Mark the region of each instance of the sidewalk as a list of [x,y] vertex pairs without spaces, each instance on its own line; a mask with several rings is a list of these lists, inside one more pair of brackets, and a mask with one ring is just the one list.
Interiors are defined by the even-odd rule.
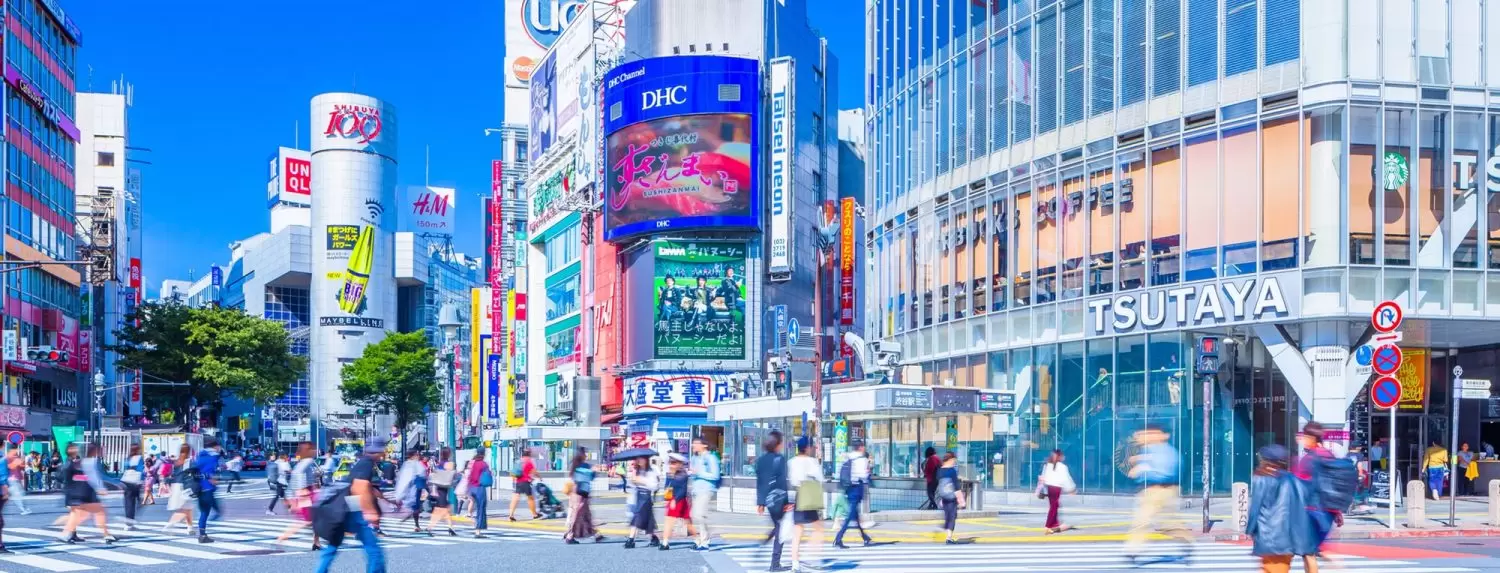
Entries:
[[[980,543],[1094,542],[1126,540],[1130,527],[1133,510],[1106,508],[1069,508],[1065,497],[1061,514],[1064,523],[1075,528],[1062,534],[1047,535],[1044,526],[1047,508],[1032,506],[999,506],[999,516],[959,519],[958,536]],[[1428,523],[1418,529],[1405,527],[1405,512],[1398,508],[1396,529],[1389,528],[1385,508],[1377,508],[1374,513],[1352,513],[1346,517],[1345,526],[1334,531],[1331,540],[1356,540],[1403,538],[1500,536],[1500,528],[1487,525],[1486,503],[1480,498],[1459,500],[1457,516],[1458,527],[1447,527],[1448,503],[1428,501]],[[1211,531],[1202,534],[1202,510],[1197,507],[1184,508],[1164,518],[1164,523],[1181,523],[1200,541],[1244,542],[1246,537],[1234,531],[1229,498],[1213,501],[1210,507]],[[944,538],[941,513],[933,510],[931,519],[873,524],[866,518],[867,530],[877,543],[898,543],[941,542]],[[749,514],[711,512],[709,525],[714,537],[737,542],[762,540],[769,528],[768,517]],[[622,493],[613,492],[596,498],[592,509],[603,535],[619,538],[628,534]],[[490,503],[491,526],[561,533],[566,529],[566,519],[534,520],[525,517],[514,523],[505,521],[510,499],[506,497]],[[842,522],[824,520],[830,540]],[[1147,537],[1153,540],[1171,539],[1160,532],[1154,532]],[[857,531],[846,534],[846,542],[859,539]],[[523,500],[517,514],[527,515]],[[665,521],[658,516],[658,524],[664,527]],[[679,528],[678,539],[686,538]],[[663,511],[659,502],[655,511]],[[991,504],[986,510],[998,509]],[[473,521],[459,518],[465,524]]]

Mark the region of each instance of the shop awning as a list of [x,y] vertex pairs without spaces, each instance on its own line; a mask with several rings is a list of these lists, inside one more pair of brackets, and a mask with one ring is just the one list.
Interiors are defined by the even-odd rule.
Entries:
[[768,396],[714,403],[709,408],[708,419],[716,422],[799,417],[805,413],[814,413],[814,402],[808,393],[800,393],[787,400],[779,400],[774,396]]
[[603,440],[610,438],[610,432],[608,428],[596,426],[519,426],[513,427],[500,428],[497,433],[497,439],[504,440],[544,441]]

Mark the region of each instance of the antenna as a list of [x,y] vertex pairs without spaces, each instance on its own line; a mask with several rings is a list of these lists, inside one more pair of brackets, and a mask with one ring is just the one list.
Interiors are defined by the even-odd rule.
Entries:
[[430,144],[425,146],[426,153],[424,169],[424,186],[430,186]]
[[294,120],[294,149],[300,149],[300,120]]

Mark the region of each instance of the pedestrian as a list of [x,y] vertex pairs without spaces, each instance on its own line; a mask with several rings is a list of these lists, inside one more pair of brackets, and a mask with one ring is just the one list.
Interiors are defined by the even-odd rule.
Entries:
[[207,535],[207,524],[213,514],[222,514],[218,507],[216,495],[217,483],[216,472],[221,463],[222,455],[218,448],[217,439],[211,436],[204,436],[202,449],[193,460],[190,474],[197,483],[198,527],[198,543],[212,543],[213,539]]
[[268,456],[266,469],[267,475],[267,487],[273,494],[264,513],[268,516],[274,516],[278,503],[285,505],[288,504],[288,488],[291,469],[290,462],[276,452],[270,452]]
[[145,457],[141,454],[141,444],[132,444],[121,475],[122,493],[125,518],[125,529],[132,532],[135,528],[137,511],[141,501],[141,495],[146,469]]
[[533,484],[536,479],[536,465],[532,458],[530,449],[522,447],[521,456],[518,461],[517,468],[513,473],[514,481],[514,490],[510,502],[508,513],[508,520],[515,523],[514,513],[522,496],[527,497],[527,504],[533,516],[533,520],[540,519],[540,515],[537,511],[533,488]]
[[169,533],[172,526],[180,521],[184,523],[187,532],[191,533],[193,520],[193,507],[196,502],[196,493],[197,481],[190,470],[193,453],[189,445],[183,444],[176,459],[162,464],[165,468],[164,475],[172,476],[169,491],[167,508],[172,514],[162,529],[163,533]]
[[797,442],[797,454],[788,464],[788,483],[795,489],[793,521],[794,527],[792,538],[791,557],[793,570],[800,570],[803,562],[801,554],[803,532],[810,529],[813,539],[810,547],[816,562],[817,554],[823,544],[824,528],[822,524],[822,512],[824,508],[823,483],[825,481],[821,462],[817,457],[818,453],[817,442],[803,435]]
[[484,460],[485,455],[483,449],[477,449],[472,459],[467,480],[469,493],[473,500],[475,526],[473,534],[475,538],[483,537],[483,532],[488,529],[487,514],[488,488],[493,485],[493,474],[489,466]]
[[650,546],[660,546],[660,540],[656,533],[656,525],[653,506],[653,498],[656,490],[660,487],[661,479],[653,468],[649,458],[642,458],[633,459],[629,474],[630,486],[632,493],[631,499],[632,511],[628,538],[624,545],[627,550],[636,547],[635,539],[638,533],[646,533],[650,539]]
[[1040,477],[1040,485],[1048,501],[1049,509],[1045,526],[1047,534],[1061,533],[1073,527],[1061,523],[1059,513],[1061,495],[1073,493],[1076,489],[1076,485],[1068,467],[1064,462],[1064,456],[1061,450],[1054,449],[1050,455],[1048,460],[1043,466],[1043,471]]
[[8,473],[7,484],[11,497],[19,507],[21,515],[28,515],[32,513],[25,503],[25,488],[24,484],[26,468],[26,463],[20,454],[19,449],[12,449],[7,452],[7,465]]
[[58,452],[54,452],[47,465],[47,477],[49,484],[45,489],[49,490],[56,489],[63,489],[64,483],[62,475],[62,471],[64,463],[61,456]]
[[923,474],[926,483],[927,503],[926,509],[939,509],[936,499],[937,478],[936,474],[941,465],[941,461],[936,452],[935,448],[929,446],[925,451],[924,455]]
[[1473,480],[1467,476],[1469,472],[1470,465],[1475,461],[1475,452],[1471,451],[1470,447],[1468,443],[1461,443],[1459,452],[1456,454],[1458,471],[1458,475],[1453,478],[1457,495],[1473,495]]
[[466,460],[462,470],[455,475],[455,480],[456,484],[454,492],[457,503],[454,512],[461,515],[472,518],[472,498],[469,493],[468,482],[472,464],[472,459]]
[[1429,487],[1434,500],[1441,501],[1444,490],[1444,486],[1448,476],[1449,451],[1436,440],[1432,440],[1425,453],[1424,466]]
[[790,567],[780,564],[784,544],[781,537],[782,523],[784,516],[793,509],[788,492],[788,469],[786,460],[782,454],[783,444],[783,436],[780,431],[772,430],[762,445],[762,453],[755,462],[757,513],[767,515],[771,522],[771,528],[763,544],[770,543],[772,547],[769,572],[789,571]]
[[[422,495],[426,488],[426,476],[425,467],[421,461],[420,450],[412,449],[408,451],[406,459],[401,466],[397,477],[396,496],[402,508],[410,511],[410,518],[414,524],[413,533],[423,533],[420,523]],[[435,534],[429,529],[425,532],[431,537]],[[403,518],[401,523],[407,519]]]
[[24,487],[29,491],[41,490],[42,467],[41,458],[39,452],[32,451],[27,457],[27,482]]
[[691,459],[691,483],[690,488],[691,504],[691,520],[698,530],[698,536],[695,540],[695,547],[700,550],[708,550],[710,543],[710,536],[708,520],[708,514],[721,478],[721,465],[718,458],[701,436],[693,440],[693,455]]
[[435,528],[437,524],[446,520],[447,532],[451,537],[457,535],[454,529],[451,495],[456,476],[454,471],[455,465],[452,461],[452,450],[446,446],[440,450],[438,462],[428,477],[429,490],[428,494],[432,507],[429,525],[429,531]]
[[118,539],[109,532],[106,511],[100,500],[100,496],[106,491],[102,478],[99,458],[101,451],[99,444],[88,444],[88,457],[77,459],[77,445],[69,445],[68,450],[70,461],[64,469],[64,478],[66,482],[64,489],[65,502],[69,510],[69,516],[63,531],[63,540],[70,544],[84,540],[75,533],[77,528],[85,517],[92,515],[95,523],[107,544],[114,544]]
[[852,446],[839,472],[840,487],[844,492],[849,510],[834,540],[834,546],[841,549],[849,549],[842,541],[844,535],[852,524],[857,528],[866,546],[871,545],[872,540],[861,523],[859,513],[869,481],[871,465],[870,460],[865,453],[865,446],[863,442],[856,442]]
[[569,527],[563,536],[566,544],[578,544],[580,538],[592,538],[596,544],[605,538],[594,526],[591,508],[591,493],[594,471],[588,462],[585,448],[579,447],[569,466],[570,481],[568,487],[572,509],[569,513]]
[[[1246,532],[1253,540],[1252,555],[1260,557],[1262,573],[1287,573],[1295,555],[1309,556],[1317,552],[1317,542],[1312,519],[1307,509],[1310,493],[1308,485],[1287,470],[1287,451],[1283,446],[1272,444],[1259,449],[1260,462],[1251,482],[1251,497]],[[1317,573],[1316,561],[1308,560],[1307,573]]]
[[[385,573],[385,557],[374,528],[378,527],[380,516],[376,508],[378,493],[375,486],[378,465],[385,455],[386,442],[385,438],[375,437],[369,440],[343,479],[338,493],[344,494],[349,509],[345,516],[344,530],[346,535],[352,534],[359,542],[366,556],[366,573]],[[328,543],[322,546],[317,573],[327,573],[335,560],[339,546]]]
[[1182,543],[1183,551],[1172,560],[1186,560],[1191,552],[1191,538],[1186,527],[1179,523],[1156,523],[1160,517],[1175,512],[1179,499],[1179,458],[1177,450],[1169,443],[1170,435],[1159,426],[1152,424],[1135,433],[1133,438],[1140,451],[1130,458],[1127,476],[1142,483],[1142,488],[1138,494],[1136,508],[1124,551],[1126,558],[1134,564],[1138,564],[1148,533],[1155,526]]
[[156,505],[156,497],[155,493],[160,461],[158,457],[154,455],[148,455],[145,459],[145,463],[144,482],[142,488],[143,500],[141,505]]
[[244,461],[242,456],[236,451],[224,465],[226,476],[226,493],[232,493],[233,486],[241,481],[241,473],[243,470]]
[[689,538],[696,539],[697,535],[692,520],[691,501],[689,491],[690,476],[686,468],[687,458],[673,451],[669,456],[669,468],[664,483],[663,492],[665,503],[665,523],[660,550],[665,551],[670,549],[670,542],[678,521],[684,522]]
[[177,460],[167,458],[164,453],[162,460],[158,463],[158,480],[160,491],[159,495],[163,497],[170,497],[173,481],[173,473],[178,462]]
[[[317,484],[318,461],[315,457],[315,450],[312,442],[303,442],[298,445],[296,453],[297,463],[289,473],[288,484],[291,497],[289,504],[290,513],[300,520],[287,527],[277,538],[278,543],[284,542],[292,536],[311,524],[312,518],[311,512],[314,504]],[[312,543],[312,550],[317,551],[321,549],[318,537],[314,533]]]
[[944,454],[942,464],[938,472],[938,482],[937,497],[942,505],[946,535],[945,543],[950,545],[959,544],[954,536],[956,529],[958,510],[966,506],[966,500],[963,493],[957,467],[957,459],[955,454],[950,451]]
[[[12,493],[16,488],[8,482],[0,482],[0,554],[9,554],[12,552],[6,548],[3,541],[3,532],[5,525],[3,513],[5,502],[10,499]],[[24,490],[25,483],[20,487]]]

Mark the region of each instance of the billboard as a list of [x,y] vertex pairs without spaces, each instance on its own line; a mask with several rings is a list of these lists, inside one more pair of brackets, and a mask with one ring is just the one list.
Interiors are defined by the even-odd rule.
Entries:
[[793,165],[795,141],[793,102],[793,61],[789,58],[778,58],[770,63],[769,84],[771,115],[769,127],[770,150],[768,158],[770,162],[769,191],[769,252],[768,271],[774,277],[790,278],[793,262],[793,234],[791,226],[793,203]]
[[419,234],[426,234],[444,236],[452,236],[455,232],[455,213],[456,189],[426,186],[406,186],[400,203],[402,219],[401,226],[404,230]]
[[605,239],[613,240],[641,233],[698,228],[758,228],[758,141],[759,77],[757,60],[717,56],[677,56],[640,60],[615,67],[604,78],[605,187],[606,196]]
[[728,375],[688,373],[682,374],[642,375],[630,376],[624,380],[622,414],[628,416],[635,414],[685,414],[702,415],[706,413],[709,405],[717,398],[727,399],[726,390],[732,381]]
[[282,147],[269,160],[269,175],[267,187],[268,206],[272,206],[282,203],[303,206],[311,206],[311,153],[301,150]]
[[507,87],[526,87],[531,78],[534,66],[564,31],[567,25],[583,12],[588,2],[582,0],[506,0],[504,9],[505,29],[505,69]]
[[549,54],[535,68],[528,93],[530,101],[528,143],[529,160],[535,163],[540,157],[554,142],[557,135],[556,126],[556,104],[557,68],[555,54]]
[[654,258],[653,290],[654,328],[654,358],[659,359],[742,359],[746,357],[745,280],[747,244],[728,242],[700,242],[657,240],[652,243]]
[[558,219],[562,214],[563,199],[569,197],[573,191],[582,187],[575,181],[576,167],[574,163],[564,163],[549,176],[534,184],[530,190],[529,208],[527,227],[529,234],[535,234]]
[[853,197],[841,199],[840,203],[839,242],[838,240],[840,270],[839,281],[840,288],[839,301],[839,325],[850,326],[854,325],[854,295],[856,210],[856,201]]

